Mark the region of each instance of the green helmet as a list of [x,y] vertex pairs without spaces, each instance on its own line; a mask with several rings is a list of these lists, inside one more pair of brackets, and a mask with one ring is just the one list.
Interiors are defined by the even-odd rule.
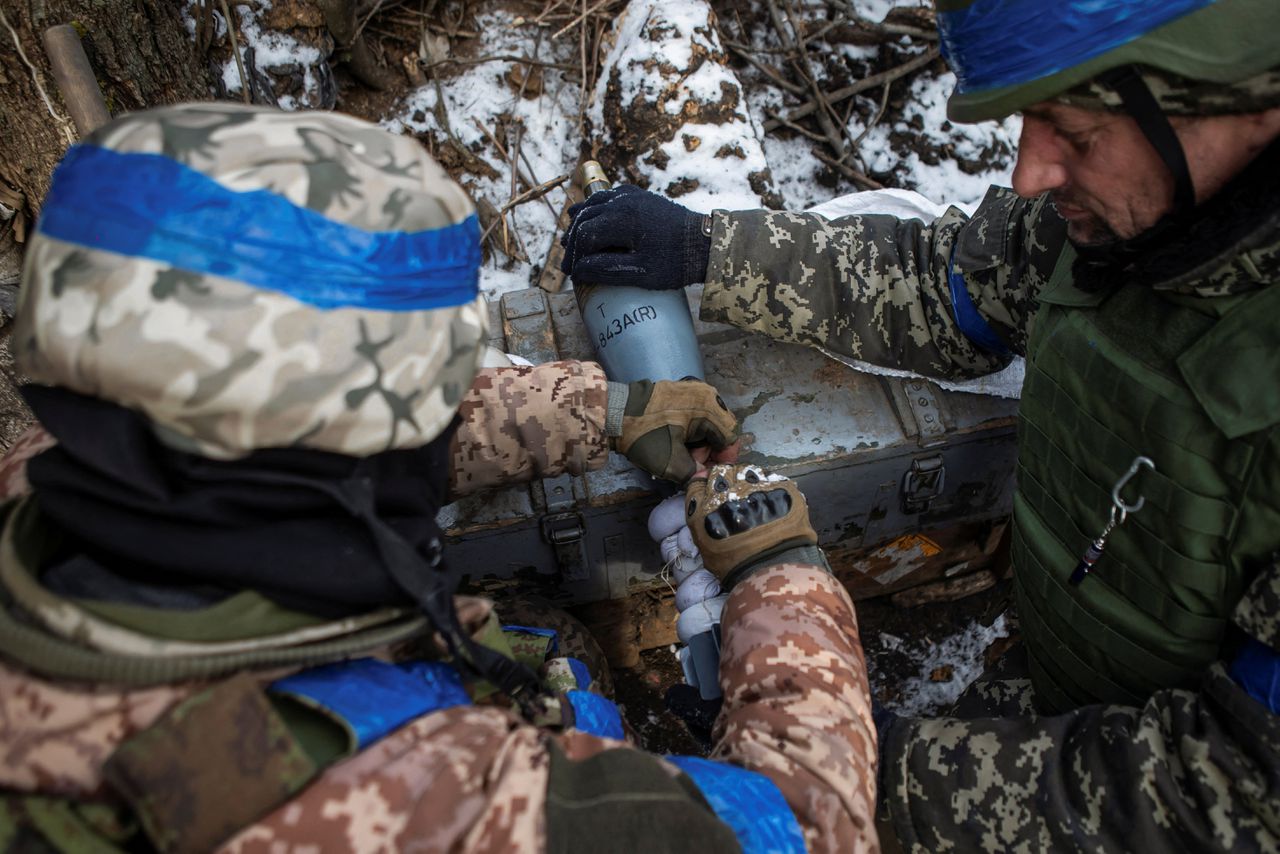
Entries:
[[1056,98],[1082,107],[1124,109],[1123,98],[1104,79],[1108,71],[1135,66],[1162,113],[1190,115],[1254,112],[1280,105],[1280,53],[1275,36],[1280,30],[1280,1],[1267,0],[1057,0],[936,0],[942,49],[957,77],[957,85],[948,102],[948,118],[962,123],[1001,118],[1035,103]]

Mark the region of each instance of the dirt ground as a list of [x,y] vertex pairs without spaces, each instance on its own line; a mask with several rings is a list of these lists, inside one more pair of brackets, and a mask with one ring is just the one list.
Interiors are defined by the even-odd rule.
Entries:
[[[975,622],[988,625],[1001,614],[1012,612],[1011,582],[1004,581],[985,591],[954,602],[928,604],[908,609],[896,608],[886,597],[857,603],[858,619],[869,671],[881,687],[878,700],[891,704],[898,699],[896,693],[907,680],[919,674],[920,662],[908,651],[881,640],[885,633],[926,643],[956,634]],[[707,747],[691,735],[681,719],[667,710],[664,698],[671,687],[682,683],[683,676],[672,649],[664,647],[641,653],[642,666],[634,669],[614,669],[613,674],[617,699],[640,744],[647,750],[661,754],[667,753],[705,755]],[[1014,642],[1014,638],[1000,639],[986,651],[986,664],[990,664]]]
[[11,322],[7,322],[0,329],[0,452],[7,450],[21,433],[32,422],[33,417],[18,392],[20,381],[15,365],[10,345],[11,335]]

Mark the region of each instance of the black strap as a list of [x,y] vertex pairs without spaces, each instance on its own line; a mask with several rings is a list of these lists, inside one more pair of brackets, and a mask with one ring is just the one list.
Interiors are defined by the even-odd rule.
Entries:
[[527,709],[539,683],[534,673],[524,665],[476,642],[462,626],[453,603],[456,580],[441,560],[442,548],[438,538],[433,540],[430,560],[377,515],[372,478],[358,465],[352,476],[340,481],[306,477],[278,471],[241,472],[236,475],[246,481],[276,484],[288,484],[318,490],[332,496],[354,517],[363,522],[374,542],[384,567],[395,582],[416,604],[444,639],[458,666],[490,682]]
[[337,496],[356,517],[363,520],[374,539],[386,569],[399,586],[410,595],[444,638],[458,665],[489,681],[502,691],[523,705],[528,702],[538,683],[537,677],[524,665],[476,642],[461,625],[453,600],[456,581],[441,561],[442,547],[438,539],[433,540],[431,560],[426,559],[388,524],[377,516],[374,507],[372,484],[366,477],[356,476],[346,481]]
[[1135,66],[1130,65],[1111,69],[1099,75],[1097,79],[1117,93],[1126,109],[1167,167],[1175,180],[1173,213],[1185,212],[1195,207],[1194,188],[1183,149],[1170,122]]

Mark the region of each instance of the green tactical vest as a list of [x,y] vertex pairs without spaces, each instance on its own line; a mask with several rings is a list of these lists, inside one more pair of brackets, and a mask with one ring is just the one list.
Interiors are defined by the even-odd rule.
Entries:
[[[1029,345],[1021,406],[1013,552],[1017,605],[1030,658],[1037,705],[1049,714],[1096,702],[1141,705],[1156,689],[1195,686],[1219,654],[1232,609],[1255,571],[1280,543],[1280,479],[1277,472],[1280,414],[1280,283],[1221,298],[1180,295],[1133,284],[1107,294],[1088,294],[1071,285],[1071,251],[1066,252],[1045,289]],[[1110,534],[1103,557],[1079,586],[1067,582],[1089,543],[1101,533],[1109,517],[1112,488],[1141,454],[1155,462],[1155,470],[1143,469],[1123,490],[1127,503],[1144,497],[1144,506]]]

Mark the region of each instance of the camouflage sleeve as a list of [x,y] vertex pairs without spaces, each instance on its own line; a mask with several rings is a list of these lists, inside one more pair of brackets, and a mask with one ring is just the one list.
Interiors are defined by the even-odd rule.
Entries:
[[867,676],[853,605],[846,591],[831,575],[813,566],[783,565],[753,574],[735,587],[726,605],[720,679],[725,701],[716,725],[714,757],[767,775],[782,792],[800,824],[810,851],[878,851],[874,822],[876,737],[871,718]]
[[450,494],[454,498],[485,488],[565,473],[578,474],[601,467],[606,462],[609,448],[605,430],[607,382],[601,367],[593,363],[565,361],[526,367],[482,369],[458,408],[462,422],[453,440]]
[[[1210,850],[1275,851],[1280,842],[1280,717],[1244,690],[1221,663],[1213,665],[1200,691],[1166,690],[1155,693],[1142,708],[1090,706],[1059,716],[972,719],[902,720],[890,727],[881,755],[882,796],[899,839],[910,850],[1065,850],[1118,851]],[[1274,652],[1280,645],[1280,567],[1272,567],[1257,578],[1235,614],[1237,627]]]
[[1043,198],[1024,200],[1004,188],[992,188],[971,219],[953,207],[932,224],[884,215],[851,216],[830,220],[814,214],[749,211],[716,214],[713,221],[712,249],[701,309],[702,319],[732,324],[780,340],[814,346],[870,363],[909,370],[929,376],[960,379],[982,375],[1005,367],[1010,357],[980,348],[960,329],[954,314],[949,272],[960,272],[975,309],[1013,353],[1024,354],[1039,291],[1047,282],[1065,244],[1065,225]]

